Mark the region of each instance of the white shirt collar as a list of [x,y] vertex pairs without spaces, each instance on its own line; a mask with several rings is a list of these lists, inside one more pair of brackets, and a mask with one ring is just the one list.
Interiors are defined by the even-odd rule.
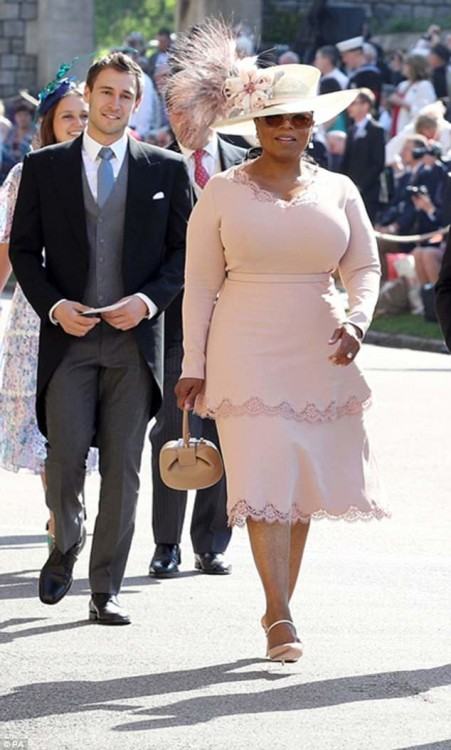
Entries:
[[371,119],[371,115],[367,114],[360,122],[356,123],[355,124],[355,129],[360,132],[366,129],[367,125]]
[[[212,158],[216,160],[218,153],[218,137],[216,132],[212,130],[212,133],[208,142],[203,148]],[[187,161],[191,157],[194,152],[194,149],[189,149],[179,143],[180,150]]]
[[[99,143],[95,140],[85,131],[83,134],[83,149],[94,163],[95,162],[101,149],[105,146]],[[108,146],[113,150],[115,156],[121,164],[124,160],[128,145],[128,135],[125,131],[121,138]]]

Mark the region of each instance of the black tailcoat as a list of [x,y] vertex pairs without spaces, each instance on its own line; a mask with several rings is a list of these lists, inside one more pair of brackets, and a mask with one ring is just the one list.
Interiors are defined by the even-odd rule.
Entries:
[[[65,333],[60,326],[52,324],[48,313],[56,302],[62,299],[82,301],[88,278],[89,253],[82,185],[82,136],[72,142],[55,145],[36,151],[25,158],[10,240],[10,256],[16,276],[28,300],[41,318],[37,390],[37,412],[40,429],[45,433],[45,389],[53,373],[61,361],[73,337]],[[186,224],[192,202],[188,173],[180,156],[129,138],[128,151],[128,177],[122,270],[124,295],[142,292],[154,302],[160,311],[165,310],[183,287]],[[163,372],[162,339],[162,319],[159,315],[151,320],[143,320],[133,331],[142,355],[149,366],[161,393]],[[158,410],[161,398],[152,399],[152,413]],[[153,199],[159,193],[163,194],[162,199]]]

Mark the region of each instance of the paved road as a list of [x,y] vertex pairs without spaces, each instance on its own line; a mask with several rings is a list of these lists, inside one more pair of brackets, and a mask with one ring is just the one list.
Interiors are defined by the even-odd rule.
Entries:
[[[145,575],[151,550],[149,456],[145,456],[137,529],[122,597],[134,619],[131,628],[105,628],[87,623],[87,549],[76,567],[77,580],[70,594],[55,609],[41,605],[36,596],[36,577],[46,555],[43,531],[46,515],[37,478],[0,472],[2,509],[0,535],[0,651],[0,749],[4,740],[28,741],[29,750],[122,749],[163,750],[283,750],[294,747],[309,750],[443,750],[451,748],[451,629],[450,542],[451,534],[450,471],[451,359],[445,355],[367,347],[361,356],[375,391],[377,405],[372,414],[374,436],[393,514],[390,521],[365,523],[319,522],[313,526],[300,588],[292,610],[307,648],[301,663],[284,668],[266,663],[258,619],[262,609],[262,595],[252,566],[245,531],[235,531],[229,553],[235,569],[231,577],[217,579],[194,573],[188,538],[183,545],[183,574],[176,580],[156,583]],[[95,512],[97,479],[88,479],[88,509],[90,530]]]

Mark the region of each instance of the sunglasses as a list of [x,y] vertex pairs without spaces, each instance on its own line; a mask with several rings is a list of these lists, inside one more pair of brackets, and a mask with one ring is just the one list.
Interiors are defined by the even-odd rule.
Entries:
[[314,125],[314,116],[312,112],[303,112],[290,115],[279,114],[263,116],[262,118],[267,126],[273,128],[281,127],[286,119],[295,129],[308,129]]

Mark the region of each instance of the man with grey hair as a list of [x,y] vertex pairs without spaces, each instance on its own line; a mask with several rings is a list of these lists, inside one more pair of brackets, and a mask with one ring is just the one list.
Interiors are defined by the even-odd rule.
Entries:
[[278,65],[295,64],[299,64],[300,60],[299,55],[295,52],[291,50],[288,50],[281,54],[278,60]]
[[339,55],[336,47],[332,45],[326,45],[317,50],[313,64],[321,71],[321,82],[328,79],[333,79],[337,81],[341,89],[347,89],[349,80],[347,76],[339,69],[338,65],[339,59]]

